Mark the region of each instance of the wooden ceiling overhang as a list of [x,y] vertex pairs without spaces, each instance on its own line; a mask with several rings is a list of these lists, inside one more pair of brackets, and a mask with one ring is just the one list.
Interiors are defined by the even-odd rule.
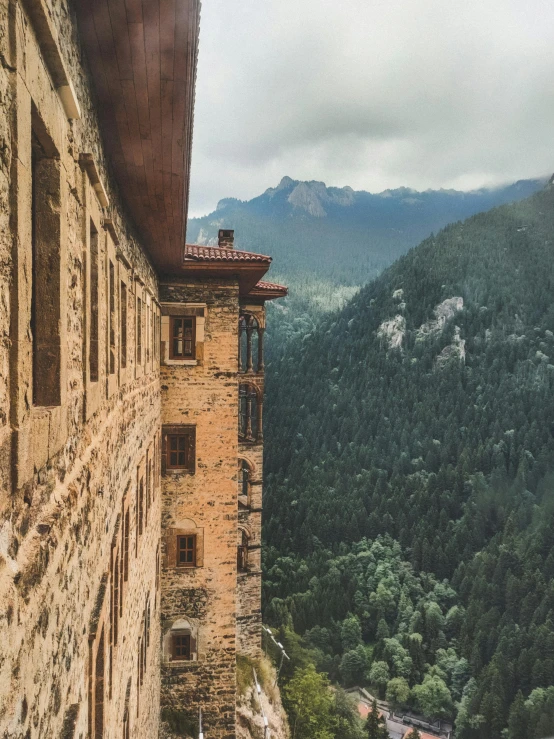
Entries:
[[153,262],[160,273],[171,274],[182,270],[188,202],[194,99],[198,45],[200,0],[75,0],[81,34],[98,98],[98,111],[107,153],[123,196]]

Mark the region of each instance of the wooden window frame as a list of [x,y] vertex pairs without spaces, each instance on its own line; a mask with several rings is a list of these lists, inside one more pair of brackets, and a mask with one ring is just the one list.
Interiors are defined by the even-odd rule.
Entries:
[[[164,536],[165,542],[165,552],[163,558],[163,566],[167,568],[175,568],[182,572],[186,570],[193,571],[193,570],[204,566],[204,529],[192,526],[189,528],[167,528]],[[195,541],[196,549],[194,557],[194,567],[179,564],[178,541],[181,536],[187,537],[195,536]]]
[[[194,640],[191,633],[171,633],[171,661],[192,661],[193,647]],[[186,647],[188,656],[181,654],[176,654],[179,648],[177,644],[178,640],[185,640],[185,644],[189,645]]]
[[[178,535],[176,543],[176,566],[180,568],[195,568],[197,565],[197,549],[198,543],[196,534],[186,534],[182,535]],[[187,554],[191,551],[192,557],[191,561],[181,561],[181,552],[185,552]],[[187,540],[184,548],[181,547],[181,540]],[[192,542],[191,546],[188,546],[188,539]]]
[[[196,426],[186,425],[180,425],[176,426],[164,426],[162,436],[162,474],[172,473],[191,474],[195,474],[196,462]],[[185,438],[185,455],[188,451],[188,457],[186,466],[176,466],[170,464],[170,446],[172,437],[180,437]]]
[[[171,315],[169,318],[169,359],[179,361],[188,361],[196,359],[196,316],[179,316]],[[183,322],[183,353],[174,353],[174,327],[176,322]],[[184,324],[185,321],[190,321],[192,329],[191,345],[191,349],[190,353],[185,353]]]

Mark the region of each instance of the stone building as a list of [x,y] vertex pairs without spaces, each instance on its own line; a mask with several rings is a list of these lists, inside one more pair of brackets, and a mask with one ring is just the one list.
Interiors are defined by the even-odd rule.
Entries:
[[234,249],[233,232],[221,232],[218,247],[184,244],[200,9],[199,0],[0,0],[0,738],[156,738],[164,705],[190,717],[202,706],[207,739],[234,738],[236,653],[256,655],[260,645],[260,576],[264,302],[287,294],[284,287],[263,281],[271,258]]

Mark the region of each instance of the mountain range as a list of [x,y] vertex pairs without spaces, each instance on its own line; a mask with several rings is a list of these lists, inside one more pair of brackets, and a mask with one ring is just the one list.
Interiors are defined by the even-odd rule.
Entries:
[[332,281],[336,284],[353,285],[363,284],[424,238],[448,224],[499,205],[525,198],[544,186],[545,179],[522,180],[502,187],[465,192],[453,190],[429,190],[421,192],[405,187],[388,190],[375,194],[346,187],[327,187],[323,182],[294,180],[285,176],[277,186],[248,201],[227,198],[220,201],[215,211],[205,217],[189,219],[186,239],[193,243],[216,244],[218,228],[235,228],[235,247],[270,254],[274,257],[274,275],[294,281],[304,276]]

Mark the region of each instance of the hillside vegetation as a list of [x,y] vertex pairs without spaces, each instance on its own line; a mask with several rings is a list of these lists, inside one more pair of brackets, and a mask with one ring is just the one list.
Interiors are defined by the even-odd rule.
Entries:
[[370,685],[397,705],[407,705],[433,716],[457,716],[457,738],[500,739],[533,739],[554,730],[554,194],[550,187],[531,197],[451,225],[407,253],[349,302],[272,358],[267,381],[265,541],[265,616],[275,625],[293,626],[319,667],[347,685],[355,682]]

